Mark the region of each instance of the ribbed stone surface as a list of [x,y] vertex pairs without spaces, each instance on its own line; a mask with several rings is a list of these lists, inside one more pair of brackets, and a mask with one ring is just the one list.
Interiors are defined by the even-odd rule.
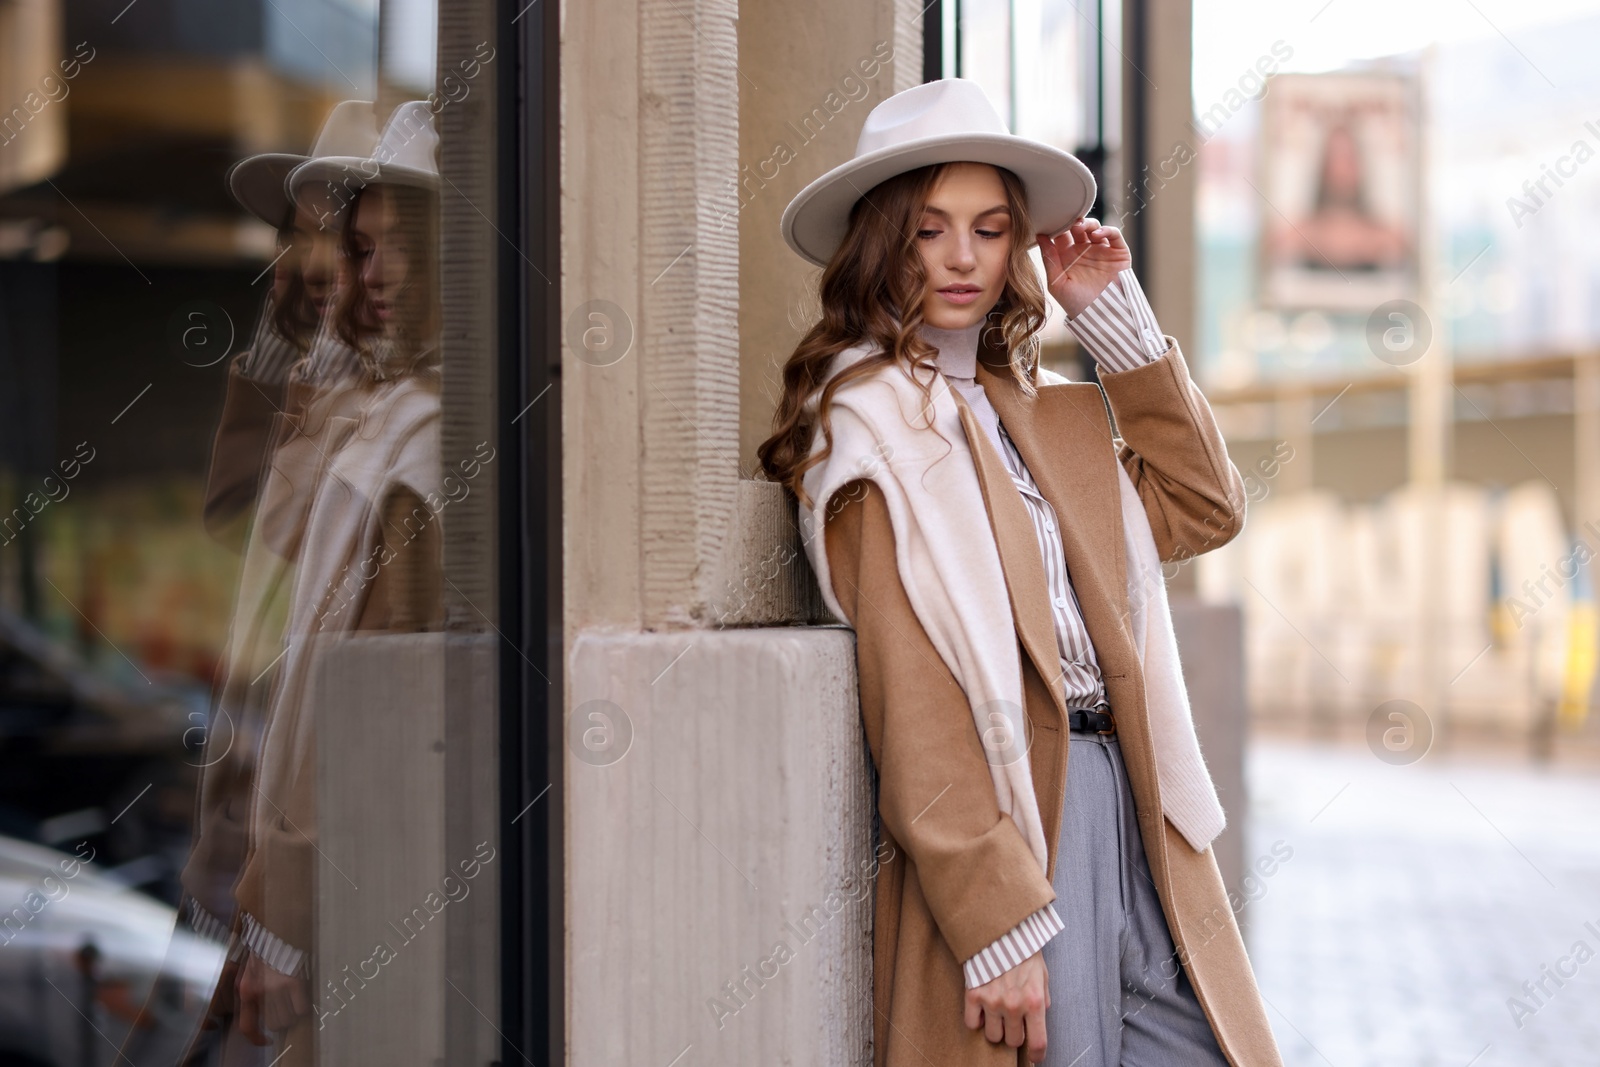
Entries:
[[638,1063],[870,1064],[872,883],[870,877],[872,808],[868,761],[856,699],[853,636],[842,627],[583,636],[576,641],[570,665],[572,714],[567,727],[569,1047],[572,1067]]

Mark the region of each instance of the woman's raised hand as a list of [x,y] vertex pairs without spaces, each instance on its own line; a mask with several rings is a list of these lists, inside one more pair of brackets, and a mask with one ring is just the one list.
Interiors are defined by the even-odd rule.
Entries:
[[1070,316],[1075,316],[1091,303],[1116,277],[1120,271],[1131,267],[1131,251],[1118,227],[1100,225],[1095,218],[1082,218],[1057,236],[1036,235],[1046,273],[1049,292]]

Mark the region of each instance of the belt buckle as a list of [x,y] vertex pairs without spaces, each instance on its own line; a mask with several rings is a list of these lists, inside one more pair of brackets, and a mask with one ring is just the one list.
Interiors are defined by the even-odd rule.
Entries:
[[1097,730],[1096,733],[1103,736],[1111,736],[1117,734],[1117,728],[1115,719],[1108,702],[1103,700],[1095,705],[1095,710],[1105,709],[1102,713],[1106,715],[1110,722],[1110,729],[1104,730]]

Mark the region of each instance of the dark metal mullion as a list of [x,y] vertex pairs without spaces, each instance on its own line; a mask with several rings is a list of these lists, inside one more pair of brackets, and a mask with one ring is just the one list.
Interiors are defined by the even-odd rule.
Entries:
[[563,784],[560,778],[562,723],[560,535],[559,232],[558,5],[527,0],[500,0],[498,20],[504,62],[498,73],[499,204],[504,231],[517,239],[517,249],[503,242],[499,259],[500,378],[498,407],[501,417],[500,615],[509,644],[501,654],[501,812],[506,861],[501,870],[503,1065],[564,1061],[561,835]]

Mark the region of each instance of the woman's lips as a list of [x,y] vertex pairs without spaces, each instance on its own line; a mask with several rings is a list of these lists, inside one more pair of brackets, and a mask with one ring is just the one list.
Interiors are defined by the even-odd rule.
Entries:
[[946,289],[937,290],[940,295],[949,301],[956,304],[969,304],[978,298],[981,294],[981,290],[975,289],[958,290]]

